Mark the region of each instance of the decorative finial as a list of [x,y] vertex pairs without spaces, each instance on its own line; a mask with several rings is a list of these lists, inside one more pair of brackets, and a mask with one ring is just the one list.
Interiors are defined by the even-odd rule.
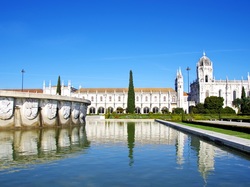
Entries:
[[203,56],[206,56],[206,54],[204,50],[203,51]]

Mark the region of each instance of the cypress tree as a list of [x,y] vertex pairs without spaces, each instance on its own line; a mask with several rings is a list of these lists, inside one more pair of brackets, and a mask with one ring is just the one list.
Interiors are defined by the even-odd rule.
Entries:
[[246,113],[246,107],[247,109],[246,104],[246,95],[244,87],[242,86],[241,101],[242,102],[241,105],[241,113],[244,114]]
[[246,98],[246,94],[245,89],[242,85],[242,89],[241,98],[242,99]]
[[59,75],[57,85],[56,94],[61,95],[61,82],[60,77]]
[[130,113],[134,113],[135,109],[135,95],[133,81],[133,77],[132,72],[130,69],[129,84],[128,92],[127,105],[127,112]]

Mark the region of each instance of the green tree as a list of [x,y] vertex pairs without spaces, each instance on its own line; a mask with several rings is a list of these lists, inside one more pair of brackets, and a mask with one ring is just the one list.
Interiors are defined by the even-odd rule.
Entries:
[[131,70],[130,69],[129,84],[128,92],[127,107],[127,112],[130,113],[134,113],[135,109],[135,95],[133,81],[133,75]]
[[173,108],[172,113],[175,114],[183,114],[184,112],[183,108]]
[[233,101],[233,105],[240,110],[241,110],[242,100],[243,99],[237,98]]
[[244,114],[246,113],[246,95],[244,87],[242,85],[241,99],[241,108],[240,106],[241,110],[241,113]]
[[224,100],[222,97],[213,96],[209,96],[211,97],[207,97],[205,100],[204,104],[205,110],[206,108],[208,112],[210,113],[214,113],[221,112],[219,111],[223,108],[223,104]]
[[192,112],[195,114],[204,114],[205,112],[205,108],[203,103],[199,103],[194,107],[192,108]]
[[250,114],[250,98],[248,97],[246,97],[245,89],[246,88],[242,87],[241,98],[237,98],[233,101],[233,105],[237,108],[238,108],[241,114]]
[[61,82],[60,77],[59,75],[57,85],[56,94],[61,95]]
[[221,110],[221,113],[224,114],[235,114],[236,113],[234,109],[230,107],[227,106]]
[[243,100],[244,105],[243,106],[242,114],[250,114],[250,97],[245,97]]
[[161,110],[162,112],[162,114],[168,114],[169,113],[169,109],[165,107]]

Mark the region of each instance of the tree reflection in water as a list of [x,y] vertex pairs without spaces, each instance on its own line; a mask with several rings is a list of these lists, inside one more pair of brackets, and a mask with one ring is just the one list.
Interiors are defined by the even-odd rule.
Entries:
[[129,156],[128,154],[129,159],[130,157],[129,166],[132,166],[134,162],[133,155],[133,151],[135,143],[135,123],[133,122],[128,122],[127,126],[128,140]]

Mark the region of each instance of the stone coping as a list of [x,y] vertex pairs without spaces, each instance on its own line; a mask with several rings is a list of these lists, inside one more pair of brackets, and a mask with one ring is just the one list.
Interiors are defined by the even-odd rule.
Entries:
[[89,100],[73,97],[57,95],[44,94],[38,93],[23,92],[11,91],[0,91],[0,97],[6,97],[23,98],[41,99],[59,100],[66,101],[79,102],[83,102],[87,104],[88,105],[92,104],[91,103]]
[[87,115],[86,117],[86,121],[94,121],[92,120],[101,121],[107,121],[122,122],[122,121],[129,122],[135,122],[146,121],[153,122],[156,120],[152,119],[104,119],[106,118],[102,115]]
[[119,121],[131,122],[135,122],[146,121],[153,122],[156,120],[152,119],[105,119],[105,121],[114,121],[121,122]]
[[183,125],[173,122],[166,121],[157,119],[155,121],[179,130],[201,137],[207,140],[207,139],[221,145],[224,145],[235,149],[241,151],[248,153],[250,153],[250,140],[233,136],[228,135],[211,131],[195,128]]
[[239,121],[240,122],[232,121],[228,121],[216,120],[212,121],[208,120],[194,120],[194,122],[204,123],[215,124],[221,125],[232,126],[243,127],[250,128],[250,124],[249,122],[245,122]]

